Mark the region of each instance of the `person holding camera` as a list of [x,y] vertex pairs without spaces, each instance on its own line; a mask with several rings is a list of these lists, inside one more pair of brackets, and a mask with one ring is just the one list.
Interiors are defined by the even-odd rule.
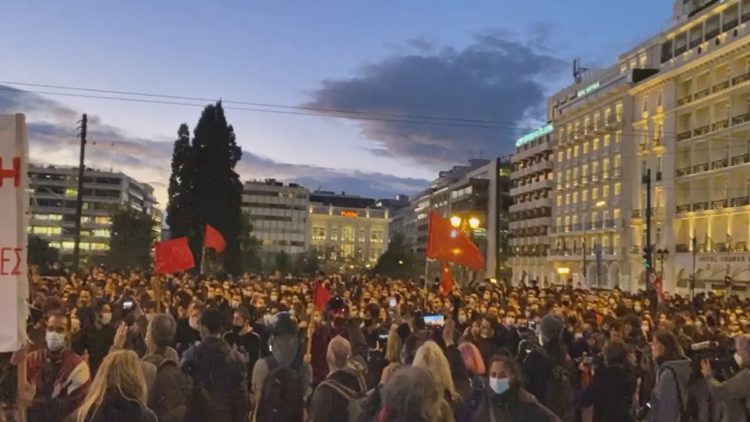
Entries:
[[728,422],[750,422],[750,334],[744,334],[735,339],[736,348],[735,359],[740,369],[734,376],[724,382],[719,382],[713,378],[713,369],[709,360],[703,360],[701,363],[701,372],[708,379],[711,396],[714,402],[723,406],[723,421]]

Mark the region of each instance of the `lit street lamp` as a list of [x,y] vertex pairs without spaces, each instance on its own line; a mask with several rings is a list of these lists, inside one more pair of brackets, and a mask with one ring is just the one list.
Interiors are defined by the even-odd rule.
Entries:
[[479,228],[480,224],[480,220],[476,217],[471,217],[469,220],[469,224],[470,228],[475,230]]
[[461,217],[455,215],[451,217],[450,220],[451,225],[455,228],[459,228],[462,222],[462,221]]

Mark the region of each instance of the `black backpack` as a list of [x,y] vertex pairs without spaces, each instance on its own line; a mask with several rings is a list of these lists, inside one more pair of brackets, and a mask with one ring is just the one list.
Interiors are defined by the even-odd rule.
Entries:
[[280,366],[275,362],[268,362],[270,358],[266,358],[269,371],[264,381],[255,420],[259,422],[273,421],[277,422],[300,421],[304,413],[304,388],[299,373],[293,368]]
[[148,406],[157,415],[160,422],[185,422],[193,387],[192,379],[185,373],[175,361],[159,356],[147,360],[155,365],[157,369],[156,376],[153,387],[153,393],[150,394]]
[[198,366],[190,368],[193,384],[188,420],[198,422],[210,421],[214,422],[229,421],[233,419],[234,411],[226,393],[233,383],[238,382],[238,376],[237,367],[232,359],[231,350],[225,342],[219,349],[207,350],[203,344],[197,347],[197,362],[208,364],[206,368]]

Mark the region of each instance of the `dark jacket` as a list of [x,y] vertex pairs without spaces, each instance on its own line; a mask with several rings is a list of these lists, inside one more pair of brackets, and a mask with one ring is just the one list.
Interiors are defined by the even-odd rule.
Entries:
[[473,418],[473,422],[560,422],[560,419],[553,413],[542,405],[529,393],[522,389],[510,390],[500,396],[490,392],[485,396]]
[[246,422],[249,414],[248,394],[246,376],[246,366],[237,352],[233,351],[225,340],[211,337],[206,339],[199,345],[187,350],[183,356],[183,369],[191,376],[193,383],[193,394],[189,416],[189,421],[200,422]]
[[104,358],[109,352],[114,340],[115,330],[113,324],[103,325],[96,323],[82,329],[74,339],[72,345],[74,350],[77,354],[82,355],[87,351],[89,356],[88,362],[93,378]]
[[[102,404],[95,411],[90,411],[85,421],[88,422],[158,422],[156,415],[149,409],[140,405],[137,401],[124,398],[117,390],[111,390],[106,393]],[[76,421],[76,413],[73,413],[67,421]]]
[[352,398],[356,398],[363,397],[366,392],[362,384],[363,379],[358,379],[357,375],[349,370],[339,370],[331,374],[326,381],[317,387],[313,395],[310,407],[310,422],[344,421],[348,421],[348,411],[349,397],[345,397],[339,392],[327,384],[328,381],[344,387],[352,392]]
[[604,367],[597,371],[595,376],[583,394],[580,405],[585,408],[593,405],[594,409],[593,422],[601,422],[616,421],[627,422],[633,420],[630,416],[630,409],[636,386],[636,379],[633,371],[622,365],[615,365]]

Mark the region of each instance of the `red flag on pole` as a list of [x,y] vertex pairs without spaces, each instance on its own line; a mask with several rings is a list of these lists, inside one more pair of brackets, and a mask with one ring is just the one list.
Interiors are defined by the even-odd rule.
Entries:
[[442,295],[446,296],[450,295],[452,291],[454,286],[454,282],[450,268],[449,264],[446,262],[442,262],[442,269],[441,286],[440,284]]
[[217,254],[221,254],[225,250],[226,244],[224,238],[220,232],[209,224],[207,224],[206,227],[204,239],[204,248],[211,248],[215,250]]
[[480,250],[460,229],[452,227],[449,221],[445,219],[433,211],[430,215],[428,244],[427,249],[427,258],[436,259],[446,262],[450,262],[465,266],[475,271],[483,270],[485,265],[484,258]]
[[324,286],[322,282],[316,282],[315,287],[313,299],[314,303],[319,310],[324,311],[331,296],[331,295],[328,289]]
[[167,274],[192,269],[195,265],[193,254],[189,246],[187,236],[156,243],[154,269],[157,274]]

